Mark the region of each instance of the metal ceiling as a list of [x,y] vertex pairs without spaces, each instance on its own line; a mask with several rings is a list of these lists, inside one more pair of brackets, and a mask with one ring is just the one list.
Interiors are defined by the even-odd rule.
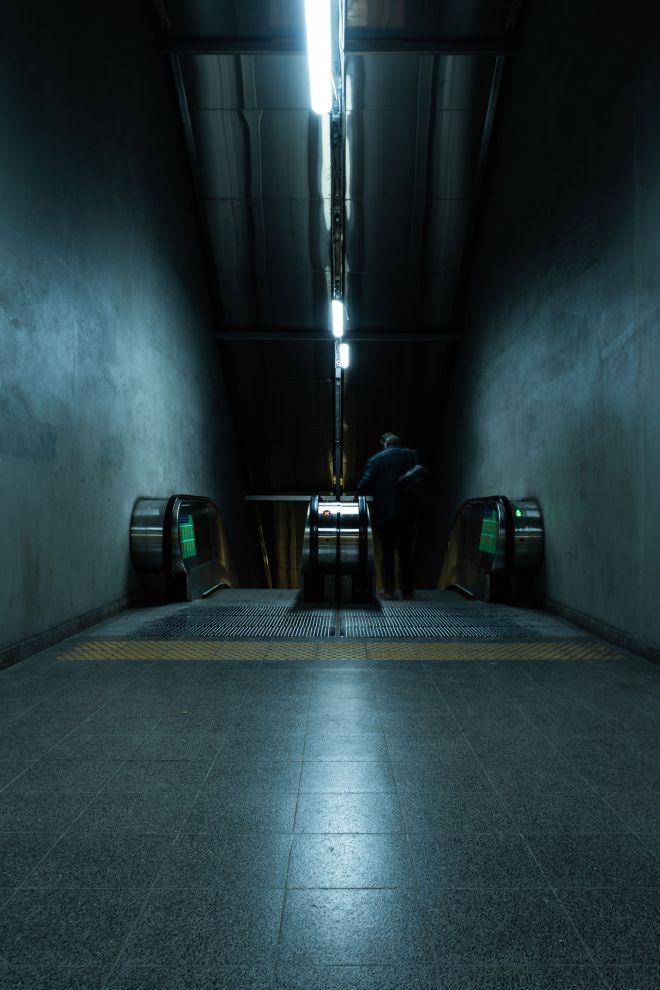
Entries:
[[[472,238],[505,59],[512,51],[512,31],[522,0],[345,0],[343,292],[349,322],[345,339],[351,344],[351,367],[344,374],[343,435],[343,483],[351,492],[382,431],[396,431],[432,465],[437,445],[443,397],[454,343],[458,336],[469,271]],[[303,0],[155,0],[173,65],[198,200],[215,277],[219,339],[223,348],[249,488],[254,493],[333,491],[333,427],[334,349],[330,326],[331,271],[331,145],[329,121],[310,112]]]

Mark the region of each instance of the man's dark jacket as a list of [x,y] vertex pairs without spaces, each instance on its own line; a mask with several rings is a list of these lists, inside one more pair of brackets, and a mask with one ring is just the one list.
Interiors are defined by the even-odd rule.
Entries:
[[395,518],[413,518],[416,513],[415,508],[401,491],[397,483],[399,478],[407,471],[418,463],[417,452],[411,449],[400,447],[389,447],[372,456],[368,461],[356,489],[356,495],[372,494],[374,498],[372,509],[372,516],[375,527],[380,527]]

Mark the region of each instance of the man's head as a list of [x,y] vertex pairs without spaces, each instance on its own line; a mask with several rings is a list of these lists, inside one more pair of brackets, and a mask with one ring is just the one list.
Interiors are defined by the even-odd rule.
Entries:
[[380,442],[382,449],[387,449],[391,447],[401,447],[401,438],[391,432],[387,432],[381,435]]

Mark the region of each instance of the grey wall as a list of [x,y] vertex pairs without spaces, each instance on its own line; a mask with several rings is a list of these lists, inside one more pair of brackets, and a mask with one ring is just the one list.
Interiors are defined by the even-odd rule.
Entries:
[[221,508],[243,584],[259,584],[262,579],[255,533],[243,500],[242,473],[213,333],[215,326],[169,62],[160,54],[156,18],[149,4],[126,0],[103,6],[71,0],[56,4],[26,0],[4,8],[0,38],[0,504],[3,527],[3,563],[0,569],[0,651],[77,617],[113,605],[135,592],[139,586],[129,561],[128,528],[135,497],[188,492],[212,496]]
[[545,517],[548,550],[537,590],[551,601],[654,648],[660,647],[660,528],[656,523],[660,478],[660,107],[660,8],[655,0],[635,0],[627,4],[529,0],[522,24],[518,53],[508,69],[482,218],[463,340],[454,370],[442,451],[444,498],[434,549],[441,553],[451,515],[465,498],[496,493],[539,498]]

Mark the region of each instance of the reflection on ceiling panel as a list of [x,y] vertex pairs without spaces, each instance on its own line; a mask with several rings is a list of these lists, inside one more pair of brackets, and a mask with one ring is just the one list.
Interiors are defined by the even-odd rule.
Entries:
[[308,111],[308,68],[305,54],[217,55],[204,53],[182,58],[182,68],[189,105],[198,109],[281,109],[296,109]]

